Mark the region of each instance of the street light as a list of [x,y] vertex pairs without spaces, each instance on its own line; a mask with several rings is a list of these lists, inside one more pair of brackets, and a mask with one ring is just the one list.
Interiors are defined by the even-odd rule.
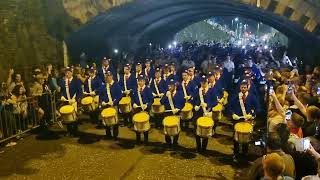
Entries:
[[117,54],[118,54],[119,50],[118,52],[118,49],[114,49],[114,53]]
[[167,47],[170,49],[172,49],[172,45],[171,44]]
[[237,16],[235,19],[236,22],[240,20],[239,19]]
[[177,42],[175,41],[173,43],[175,47],[177,44]]
[[152,46],[152,43],[149,43],[149,46]]

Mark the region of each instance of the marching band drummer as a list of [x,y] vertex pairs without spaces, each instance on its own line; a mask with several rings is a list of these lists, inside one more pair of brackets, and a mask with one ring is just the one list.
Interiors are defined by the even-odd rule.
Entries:
[[[105,77],[105,83],[102,83],[99,100],[100,101],[103,108],[110,107],[115,108],[117,112],[117,106],[122,96],[121,92],[121,88],[118,83],[114,81],[113,75],[111,71],[107,71]],[[113,137],[115,141],[117,139],[119,132],[119,124],[116,124],[111,127],[109,127],[106,125],[105,124],[106,132],[106,137],[108,138]],[[111,128],[113,132],[113,136],[111,134]]]
[[189,67],[188,70],[189,80],[195,84],[197,86],[201,85],[200,84],[199,78],[196,76],[195,71],[195,67]]
[[163,78],[166,82],[171,79],[174,79],[174,75],[172,74],[171,73],[170,69],[169,64],[165,64],[165,66],[163,68]]
[[[189,78],[188,71],[186,70],[182,72],[182,80],[178,88],[178,90],[183,92],[183,96],[186,102],[193,104],[193,97],[195,96],[196,92],[198,89],[197,85],[193,82],[195,81],[190,81],[190,76]],[[181,121],[181,127],[182,129],[190,127],[189,126],[189,121]]]
[[[136,112],[140,112],[142,111],[149,112],[150,106],[152,105],[153,101],[152,90],[147,86],[146,85],[146,81],[145,76],[141,75],[138,77],[138,81],[137,88],[135,88],[133,95],[133,107],[135,111]],[[140,144],[141,140],[141,132],[138,132],[135,128],[136,132],[136,138],[137,144]],[[143,132],[144,136],[144,143],[148,144],[148,131],[145,131]]]
[[[178,115],[180,111],[184,106],[186,101],[185,99],[182,91],[178,91],[176,82],[174,79],[170,79],[168,82],[168,90],[161,100],[161,105],[162,103],[165,107],[167,113],[165,114],[168,115]],[[178,142],[179,134],[178,134],[173,137],[173,141],[172,141],[170,136],[166,134],[165,135],[165,139],[166,143],[169,147],[178,145]]]
[[115,68],[111,65],[111,59],[106,57],[104,57],[102,61],[102,65],[100,69],[98,71],[98,77],[104,82],[106,77],[105,77],[107,72],[110,71],[115,78],[116,76],[116,72]]
[[[126,64],[124,67],[124,74],[120,76],[119,84],[122,90],[123,96],[126,97],[131,97],[133,92],[133,89],[135,89],[137,85],[135,84],[137,84],[135,76],[131,73],[131,66],[130,64]],[[123,117],[125,121],[125,123],[129,124],[133,123],[131,121],[131,113],[125,113],[121,112]]]
[[147,77],[148,81],[148,85],[151,85],[153,78],[154,80],[155,73],[154,68],[151,66],[152,60],[146,59],[144,71],[144,75]]
[[[65,77],[60,81],[60,85],[59,85],[61,89],[60,91],[61,95],[61,101],[64,102],[65,102],[73,106],[76,112],[77,112],[77,102],[79,101],[83,94],[82,88],[82,84],[80,80],[75,77],[73,77],[73,73],[71,68],[69,67],[68,66],[65,70]],[[77,136],[78,126],[77,122],[67,123],[67,130],[70,136]]]
[[[98,101],[99,95],[99,91],[101,87],[102,81],[96,76],[96,72],[94,68],[92,67],[88,69],[88,75],[89,75],[84,82],[84,95],[89,96],[90,96],[94,97],[94,101],[96,101],[96,103],[99,103],[99,99]],[[99,112],[98,111],[94,111],[89,114],[91,119],[92,120],[98,123],[99,116]]]
[[[158,66],[155,70],[155,75],[154,79],[153,79],[150,87],[152,90],[152,94],[154,98],[161,98],[163,97],[165,92],[166,92],[167,86],[166,88],[166,83],[164,79],[162,79],[161,74],[161,68],[159,67]],[[161,114],[156,114],[158,115],[154,116],[155,127],[158,128],[162,127],[161,126],[161,122],[163,118],[163,117],[158,116]]]
[[[248,122],[252,121],[254,117],[255,113],[259,112],[260,110],[258,101],[254,94],[248,92],[248,82],[246,81],[241,81],[240,86],[240,92],[230,99],[229,104],[228,110],[232,116],[232,117],[234,121],[234,125],[239,122],[244,122],[242,121]],[[239,146],[240,144],[236,141],[234,139],[234,157],[235,159],[239,158],[240,153],[239,150]],[[242,144],[242,154],[247,154],[248,150],[248,144]]]
[[138,62],[135,67],[135,78],[138,79],[140,75],[141,76],[142,74],[142,77],[144,73],[143,70],[142,64],[139,62]]
[[[197,94],[196,92],[196,94],[194,103],[195,107],[195,111],[197,112],[195,116],[195,121],[200,117],[204,116],[212,118],[211,112],[213,107],[214,107],[218,104],[217,99],[217,93],[213,88],[209,88],[208,81],[207,77],[203,74],[200,79],[200,87]],[[208,137],[201,137],[196,134],[196,142],[198,151],[204,151],[207,147],[208,141]],[[195,133],[196,131],[197,123],[195,122],[194,121],[195,127]],[[202,138],[202,143],[201,141]]]

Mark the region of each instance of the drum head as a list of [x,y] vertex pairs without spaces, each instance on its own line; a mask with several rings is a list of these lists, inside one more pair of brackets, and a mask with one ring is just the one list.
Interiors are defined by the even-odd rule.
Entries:
[[101,113],[101,116],[105,118],[116,116],[116,110],[113,108],[108,108],[104,109]]
[[250,123],[244,122],[240,122],[236,124],[234,129],[235,129],[236,132],[245,133],[249,133],[253,131],[253,127]]
[[179,125],[179,118],[176,116],[166,116],[168,117],[164,118],[163,123],[164,126],[169,127],[173,127]]
[[185,112],[192,111],[193,107],[194,106],[190,103],[186,103],[182,110],[181,111]]
[[74,108],[73,106],[69,105],[64,105],[66,106],[62,106],[59,111],[61,114],[69,114],[73,113],[75,109]]
[[131,102],[131,98],[129,97],[124,97],[119,101],[119,105],[124,105],[132,103]]
[[139,112],[141,113],[136,113],[133,117],[133,121],[136,122],[145,122],[149,121],[150,116],[149,115],[148,113],[144,112]]
[[211,119],[213,118],[205,117],[200,117],[199,119],[198,117],[197,124],[198,126],[205,127],[213,127],[214,123],[215,122]]
[[81,104],[84,105],[88,105],[93,103],[93,97],[89,96],[87,97],[86,97],[81,100]]

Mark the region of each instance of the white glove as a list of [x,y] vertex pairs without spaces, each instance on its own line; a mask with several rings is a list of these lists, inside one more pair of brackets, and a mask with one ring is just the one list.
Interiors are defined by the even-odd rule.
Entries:
[[172,110],[172,112],[173,114],[177,114],[179,110],[180,109],[176,109]]
[[165,94],[161,93],[158,95],[162,98],[164,95]]
[[70,101],[69,99],[69,104],[72,104],[76,102],[76,100],[75,99],[71,99]]
[[103,106],[107,106],[107,102],[106,104],[103,100],[102,105]]
[[243,119],[248,120],[252,119],[252,115],[250,114],[248,114],[243,117],[245,118]]
[[234,114],[233,113],[232,118],[235,120],[239,120],[240,118],[238,115]]
[[133,105],[134,110],[135,109],[139,107],[138,106],[135,102]]
[[194,110],[195,108],[195,111],[199,111],[200,107],[201,106],[195,106]]
[[109,106],[113,106],[114,105],[112,101],[111,101],[107,103]]
[[143,110],[147,109],[147,105],[145,104],[144,104],[141,106]]
[[96,94],[94,91],[90,93],[91,96],[95,96]]
[[67,99],[63,96],[61,96],[61,101],[67,101]]
[[158,96],[154,93],[152,93],[153,97],[157,97]]
[[129,95],[130,94],[130,90],[126,90],[125,92],[124,90],[124,94]]
[[191,97],[191,96],[185,96],[184,99],[186,99],[187,101],[192,98]]
[[207,103],[201,103],[201,106],[205,108],[207,108]]

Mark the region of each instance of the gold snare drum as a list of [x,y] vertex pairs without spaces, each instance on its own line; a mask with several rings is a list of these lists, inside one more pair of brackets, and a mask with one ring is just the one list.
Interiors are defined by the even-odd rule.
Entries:
[[95,110],[96,110],[97,107],[96,102],[95,102],[93,97],[89,96],[87,97],[86,97],[81,100],[81,104],[85,109],[85,111],[91,112]]
[[163,121],[164,129],[164,133],[167,135],[171,136],[175,136],[179,134],[180,130],[180,120],[178,116],[169,116],[165,117]]
[[76,113],[74,107],[70,105],[64,105],[66,106],[62,106],[59,110],[59,111],[61,115],[61,117],[65,124],[66,123],[71,123],[76,121]]
[[118,124],[118,120],[117,113],[116,109],[111,107],[112,108],[107,108],[102,111],[101,114],[102,119],[103,123],[107,126],[112,126]]
[[185,103],[185,105],[181,111],[180,116],[181,114],[181,119],[184,120],[188,120],[192,119],[193,115],[193,110],[192,112],[193,108],[193,105],[190,103]]
[[142,132],[148,131],[150,128],[150,123],[149,121],[150,117],[148,113],[146,112],[138,112],[140,113],[136,113],[133,117],[134,127],[135,131]]
[[234,131],[235,129],[235,134],[234,138],[237,142],[242,144],[247,143],[249,143],[251,141],[253,129],[253,125],[249,123],[245,122],[240,122],[236,124],[235,123]]
[[204,137],[208,137],[212,136],[214,132],[213,131],[214,122],[212,118],[206,117],[200,117],[199,119],[198,117],[197,124],[197,131],[196,131],[198,136]]
[[156,98],[155,97],[154,102],[151,107],[151,111],[156,114],[161,113],[162,113],[166,110],[165,109],[164,105],[161,105],[161,101],[160,103],[161,98]]
[[130,113],[132,111],[131,98],[132,97],[124,97],[120,100],[119,105],[119,109],[121,113]]

